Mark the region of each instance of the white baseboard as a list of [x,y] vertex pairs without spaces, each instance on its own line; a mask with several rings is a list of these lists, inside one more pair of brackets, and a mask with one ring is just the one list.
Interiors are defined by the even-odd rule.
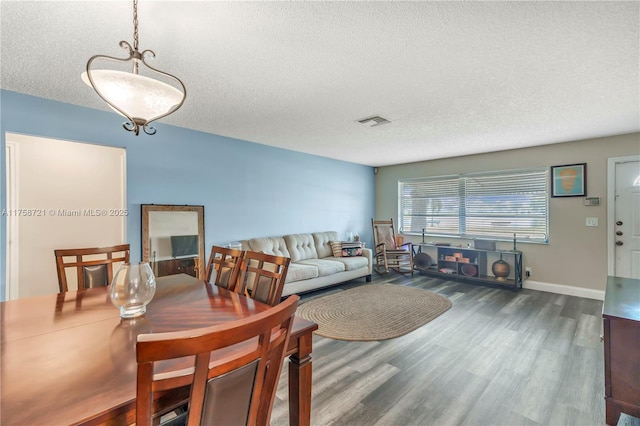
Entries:
[[592,299],[599,300],[604,300],[604,290],[597,290],[578,287],[556,284],[525,280],[523,283],[523,288],[560,294],[569,295]]

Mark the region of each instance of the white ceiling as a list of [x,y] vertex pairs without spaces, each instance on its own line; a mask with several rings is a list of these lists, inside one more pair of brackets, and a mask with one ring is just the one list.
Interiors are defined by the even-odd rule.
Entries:
[[[188,90],[185,106],[161,122],[197,130],[371,166],[379,166],[554,143],[640,131],[640,2],[579,2],[265,2],[159,1],[139,0],[140,48],[156,51],[155,67],[182,78]],[[90,56],[97,54],[125,57],[118,41],[133,42],[132,1],[11,1],[1,0],[1,88],[101,110],[109,109],[80,78]],[[357,121],[376,114],[392,122],[375,128]],[[124,120],[114,116],[115,128]]]

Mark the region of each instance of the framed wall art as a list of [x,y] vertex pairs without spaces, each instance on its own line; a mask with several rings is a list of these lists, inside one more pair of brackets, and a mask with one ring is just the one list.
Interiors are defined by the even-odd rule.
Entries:
[[576,164],[551,166],[551,197],[576,197],[580,196],[584,197],[586,194],[586,163],[580,163]]

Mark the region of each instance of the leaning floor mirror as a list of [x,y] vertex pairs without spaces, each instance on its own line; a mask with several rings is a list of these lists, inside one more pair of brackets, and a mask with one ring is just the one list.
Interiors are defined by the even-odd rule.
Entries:
[[205,258],[204,239],[204,206],[143,204],[141,208],[142,222],[142,261],[149,262],[157,278],[158,277],[184,273],[199,278],[204,277]]

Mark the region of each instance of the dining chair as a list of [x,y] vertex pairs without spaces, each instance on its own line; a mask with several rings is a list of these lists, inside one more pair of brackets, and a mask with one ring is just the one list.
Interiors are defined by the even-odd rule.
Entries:
[[[298,295],[292,295],[280,304],[258,314],[231,322],[194,330],[138,335],[136,344],[137,374],[136,422],[137,426],[150,425],[160,413],[153,413],[154,393],[183,386],[191,386],[187,411],[183,414],[186,425],[268,425],[278,380],[270,380],[267,376],[280,374],[290,335],[291,327],[299,299]],[[178,359],[175,370],[163,371],[159,374],[155,370],[159,363]]]
[[[213,245],[210,254],[205,275],[205,281],[227,289],[231,291],[236,291],[236,286],[244,253],[244,250],[221,247]],[[213,276],[213,283],[211,281]]]
[[252,251],[245,251],[242,261],[236,288],[236,292],[242,292],[251,298],[267,304],[273,306],[279,303],[281,299],[288,270],[291,259],[287,257],[272,255],[264,253]]
[[388,273],[389,269],[395,270],[400,273],[414,273],[412,242],[401,243],[396,235],[392,217],[390,220],[377,220],[372,219],[372,226],[374,241],[374,247],[375,269],[377,273]]
[[109,285],[113,278],[113,272],[114,263],[129,263],[130,253],[130,244],[123,244],[107,247],[64,249],[58,249],[54,250],[60,293],[68,292],[68,282],[67,269],[74,268],[76,277],[78,290]]

